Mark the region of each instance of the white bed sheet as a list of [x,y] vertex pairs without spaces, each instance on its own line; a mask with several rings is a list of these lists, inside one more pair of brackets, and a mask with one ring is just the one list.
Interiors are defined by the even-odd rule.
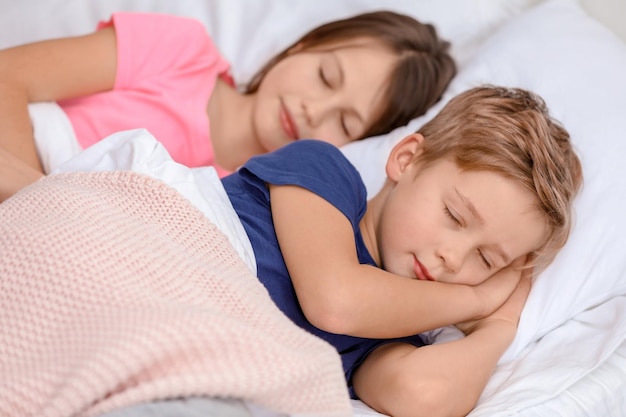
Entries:
[[[518,359],[498,368],[485,391],[477,407],[467,417],[502,417],[506,416],[537,417],[626,417],[626,337],[613,337],[613,328],[623,331],[626,320],[626,296],[622,296],[582,313],[524,350]],[[355,417],[384,416],[359,401],[352,400]],[[604,349],[593,349],[599,345]]]
[[[548,333],[537,341],[521,349],[516,359],[501,365],[487,387],[479,405],[469,416],[474,417],[510,416],[626,416],[626,354],[625,333],[626,302],[624,296],[616,296],[593,308],[588,309]],[[107,1],[85,0],[0,0],[0,47],[51,37],[85,33],[92,30],[96,22],[115,10],[146,10],[199,17],[215,35],[228,58],[235,64],[234,75],[244,81],[271,52],[283,47],[291,38],[283,34],[306,29],[324,20],[381,7],[376,0],[343,0],[330,10],[318,7],[315,2],[302,0],[295,5],[287,0],[269,0],[251,3],[243,0],[204,0],[177,2],[169,0],[111,0]],[[540,1],[536,0],[520,0],[505,2],[497,0],[480,0],[457,2],[453,0],[388,0],[386,7],[420,16],[439,24],[442,33],[455,43],[454,51],[462,64],[471,63],[472,55],[493,32],[512,18]],[[389,145],[402,134],[415,128],[415,123],[404,129],[399,129],[385,139],[348,150],[347,154],[374,172],[384,159]],[[358,401],[354,401],[355,416],[380,415]],[[450,14],[450,3],[462,12]],[[309,17],[305,24],[296,18],[284,18],[303,16]],[[363,172],[367,182],[369,173]]]
[[[474,417],[478,415],[491,416],[555,417],[624,417],[626,408],[626,350],[626,342],[623,342],[600,366],[591,370],[582,378],[568,388],[559,392],[552,398],[541,402],[528,408],[517,411],[506,411],[507,405],[504,410],[476,410],[467,416]],[[352,400],[355,417],[380,417],[385,415],[376,412],[360,401]],[[550,372],[560,372],[557,368]],[[537,389],[541,393],[541,384]]]

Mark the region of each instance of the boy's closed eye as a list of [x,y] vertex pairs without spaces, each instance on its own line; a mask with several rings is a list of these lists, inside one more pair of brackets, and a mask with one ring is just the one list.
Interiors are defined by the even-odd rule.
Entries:
[[480,258],[482,262],[487,268],[491,270],[493,268],[493,264],[485,253],[482,249],[478,249],[477,252],[477,253]]
[[452,210],[446,205],[444,205],[444,212],[448,218],[449,217],[452,221],[452,222],[461,227],[463,226],[463,224],[459,217],[455,214],[453,214]]
[[[494,264],[490,258],[484,250],[479,248],[476,252],[477,255],[482,264],[488,269],[491,270],[494,268]],[[446,205],[444,205],[444,212],[449,219],[458,227],[463,227],[464,223],[460,217],[453,213],[453,211]]]

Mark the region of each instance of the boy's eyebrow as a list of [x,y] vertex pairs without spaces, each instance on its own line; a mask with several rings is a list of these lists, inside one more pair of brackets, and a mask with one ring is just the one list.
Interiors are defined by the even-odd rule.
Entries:
[[473,203],[466,197],[456,188],[455,187],[455,191],[458,197],[461,201],[466,207],[473,217],[477,220],[479,224],[483,225],[484,223],[484,219],[477,210]]
[[511,259],[504,251],[500,245],[496,245],[491,249],[499,256],[500,256],[505,266],[506,264],[507,266],[511,264]]
[[[484,218],[480,214],[472,202],[466,197],[457,189],[455,187],[455,192],[461,201],[476,220],[480,225],[484,225]],[[509,265],[511,261],[510,257],[505,252],[500,245],[496,245],[492,247],[493,252],[494,251],[501,257],[505,265]]]

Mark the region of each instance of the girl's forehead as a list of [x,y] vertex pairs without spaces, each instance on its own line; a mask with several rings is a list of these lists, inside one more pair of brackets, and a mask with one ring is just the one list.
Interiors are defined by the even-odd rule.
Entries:
[[379,39],[373,37],[359,36],[358,37],[346,38],[323,42],[318,44],[310,45],[304,45],[302,49],[297,52],[317,52],[338,50],[350,48],[363,48],[382,49],[391,53],[392,49],[386,43]]

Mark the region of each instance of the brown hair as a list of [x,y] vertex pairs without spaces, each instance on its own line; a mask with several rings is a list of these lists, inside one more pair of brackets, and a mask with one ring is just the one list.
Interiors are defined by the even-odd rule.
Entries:
[[253,93],[257,91],[264,77],[273,66],[296,50],[302,52],[358,38],[372,38],[381,43],[397,55],[398,59],[388,81],[388,87],[383,97],[384,103],[378,115],[365,131],[361,138],[383,134],[406,124],[414,118],[422,115],[438,101],[456,73],[456,65],[449,52],[450,43],[440,39],[433,25],[421,23],[408,16],[389,11],[379,11],[362,14],[352,17],[327,23],[312,30],[282,52],[275,56],[253,77],[247,88],[246,93]]
[[568,132],[550,116],[544,100],[534,93],[518,88],[507,88],[488,85],[471,89],[455,97],[442,109],[440,113],[417,131],[425,137],[423,150],[416,162],[427,164],[444,157],[452,157],[463,170],[486,170],[498,173],[519,183],[535,195],[540,211],[544,213],[549,229],[549,235],[543,246],[532,255],[534,265],[540,269],[552,261],[558,251],[566,243],[571,228],[573,199],[581,186],[583,177],[581,164],[572,146]]

